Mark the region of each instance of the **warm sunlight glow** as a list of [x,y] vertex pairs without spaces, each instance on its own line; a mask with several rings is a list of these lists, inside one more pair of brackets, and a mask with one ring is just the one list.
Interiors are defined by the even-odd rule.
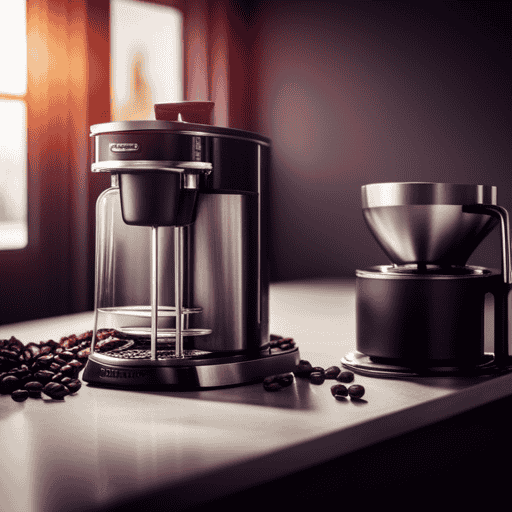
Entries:
[[154,119],[154,103],[183,101],[182,40],[182,13],[171,7],[144,4],[130,0],[111,0],[111,27],[112,89],[111,93],[112,109],[112,121]]
[[22,95],[26,94],[27,88],[27,48],[26,25],[26,0],[10,0],[8,1],[2,1],[2,15],[0,18],[0,56],[2,68],[0,75],[0,93],[18,95]]
[[26,210],[27,185],[26,180],[26,148],[27,144],[26,137],[26,107],[24,102],[12,100],[0,100],[0,156],[0,249],[14,249],[24,247],[27,243]]

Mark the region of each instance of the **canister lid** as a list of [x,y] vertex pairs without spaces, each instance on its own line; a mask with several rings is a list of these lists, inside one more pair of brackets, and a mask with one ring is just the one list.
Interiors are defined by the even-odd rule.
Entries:
[[405,280],[409,279],[438,280],[467,279],[489,277],[501,274],[498,270],[477,266],[446,266],[428,265],[421,267],[417,265],[409,264],[407,265],[380,265],[360,270],[356,270],[356,277],[370,279],[401,279]]
[[441,183],[419,182],[404,182],[402,183],[376,183],[362,186],[362,208],[369,208],[391,206],[414,205],[471,205],[476,204],[497,205],[497,186]]

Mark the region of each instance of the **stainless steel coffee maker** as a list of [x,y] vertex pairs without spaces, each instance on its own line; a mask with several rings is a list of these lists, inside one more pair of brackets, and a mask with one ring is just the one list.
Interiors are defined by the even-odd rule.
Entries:
[[[364,219],[373,236],[392,263],[356,271],[356,335],[357,351],[347,354],[342,360],[342,365],[363,374],[381,376],[401,376],[478,373],[505,370],[510,366],[509,352],[508,297],[510,286],[510,248],[508,212],[497,204],[497,189],[493,186],[436,183],[380,183],[362,186],[362,202]],[[466,265],[467,260],[479,244],[499,224],[501,233],[502,268],[498,270]],[[489,293],[494,296],[494,353],[484,352],[485,297]]]
[[269,335],[268,272],[267,252],[269,211],[268,182],[270,140],[257,134],[200,123],[205,103],[184,102],[157,106],[170,120],[114,122],[91,126],[93,172],[111,173],[111,187],[98,197],[96,215],[96,268],[94,328],[91,353],[82,379],[91,384],[131,388],[190,389],[228,386],[261,380],[266,376],[292,371],[300,359],[297,346],[271,344]]

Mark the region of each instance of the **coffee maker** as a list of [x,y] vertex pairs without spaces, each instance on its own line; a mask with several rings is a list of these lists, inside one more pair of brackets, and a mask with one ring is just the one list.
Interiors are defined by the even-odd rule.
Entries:
[[208,124],[213,104],[198,102],[156,105],[157,120],[114,122],[91,126],[92,172],[106,172],[111,174],[111,186],[99,196],[96,209],[95,311],[91,351],[83,376],[84,381],[94,385],[143,389],[197,389],[222,387],[258,381],[268,376],[293,371],[300,358],[298,349],[293,343],[277,345],[270,342],[268,290],[268,231],[269,213],[268,176],[270,161],[270,140],[258,134]]
[[[392,263],[356,271],[356,351],[345,355],[341,361],[343,366],[365,375],[390,377],[477,374],[508,370],[510,364],[509,349],[508,298],[510,287],[510,245],[508,212],[497,204],[497,190],[494,186],[436,183],[409,183],[371,183],[362,187],[363,216],[371,234]],[[501,233],[501,270],[467,265],[467,260],[479,244],[499,224]],[[484,344],[485,302],[487,294],[494,296],[494,353],[485,353]]]

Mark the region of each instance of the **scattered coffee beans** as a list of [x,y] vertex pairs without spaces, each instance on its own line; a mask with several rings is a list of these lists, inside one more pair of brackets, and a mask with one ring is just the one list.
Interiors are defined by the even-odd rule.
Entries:
[[28,391],[28,396],[32,398],[41,398],[41,393],[43,388],[43,384],[41,382],[35,381],[30,381],[25,384],[24,389]]
[[310,379],[311,383],[316,384],[323,384],[324,380],[325,382],[325,377],[323,372],[322,372],[315,371],[310,374]]
[[295,342],[293,338],[287,337],[283,337],[278,335],[270,334],[270,348],[278,348],[281,350],[288,350],[295,347]]
[[82,385],[80,380],[78,379],[73,379],[65,384],[71,394],[75,393],[80,389]]
[[300,360],[299,363],[294,371],[294,374],[299,377],[309,377],[309,376],[313,370],[313,368],[309,361],[305,360]]
[[53,399],[59,400],[64,398],[65,396],[69,394],[69,389],[65,386],[59,383],[55,382],[48,382],[41,391],[48,396]]
[[358,399],[362,398],[365,392],[365,388],[361,385],[351,385],[348,389],[348,393],[352,399]]
[[266,391],[278,391],[283,388],[290,386],[293,382],[293,373],[287,373],[285,374],[279,374],[267,377],[263,381],[263,386]]
[[341,369],[337,366],[331,366],[325,370],[325,378],[328,379],[336,379],[340,373],[341,371]]
[[29,392],[23,389],[19,389],[14,391],[11,394],[12,399],[17,402],[22,402],[26,400],[29,396]]
[[293,382],[294,378],[292,373],[288,373],[284,374],[281,374],[276,376],[276,381],[283,387],[287,387],[294,383]]
[[339,384],[331,386],[331,392],[334,397],[339,396],[345,397],[348,396],[348,390],[346,386],[342,384]]
[[350,371],[341,371],[336,378],[339,381],[345,383],[349,383],[353,381],[354,379],[354,373]]
[[10,394],[19,388],[21,384],[20,380],[14,375],[9,375],[9,374],[4,377],[0,383],[0,393],[5,394]]
[[[340,382],[348,384],[354,381],[355,377],[354,373],[348,370],[342,370],[337,366],[331,366],[324,370],[323,368],[318,366],[313,367],[309,361],[305,360],[301,360],[293,372],[296,377],[309,377],[310,383],[319,385],[324,383],[325,379],[335,379]],[[343,384],[336,384],[331,387],[331,393],[336,400],[342,401],[346,401],[347,397],[356,400],[361,399],[365,393],[365,388],[361,385],[352,385],[348,388]]]
[[269,392],[278,391],[282,389],[282,386],[277,382],[274,382],[264,385],[264,389]]

